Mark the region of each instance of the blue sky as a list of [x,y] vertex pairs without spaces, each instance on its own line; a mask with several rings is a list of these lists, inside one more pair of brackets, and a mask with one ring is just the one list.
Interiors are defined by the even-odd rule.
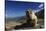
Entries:
[[6,17],[18,17],[26,15],[25,14],[25,10],[29,8],[32,8],[35,13],[37,9],[38,12],[40,10],[38,9],[43,9],[43,3],[33,2],[26,2],[14,1],[6,1],[5,7],[6,11],[5,9],[6,15]]

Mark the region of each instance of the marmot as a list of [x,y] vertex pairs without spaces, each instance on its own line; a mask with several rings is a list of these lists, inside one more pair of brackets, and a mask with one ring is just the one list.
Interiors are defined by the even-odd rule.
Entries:
[[26,12],[27,23],[31,24],[33,26],[37,26],[37,24],[38,20],[36,15],[35,14],[32,10],[33,9],[27,9]]

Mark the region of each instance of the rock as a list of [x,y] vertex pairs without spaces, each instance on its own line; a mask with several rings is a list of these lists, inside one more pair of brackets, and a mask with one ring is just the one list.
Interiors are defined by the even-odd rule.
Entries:
[[5,29],[8,31],[14,29],[14,27],[18,26],[16,25],[21,25],[21,23],[14,22],[10,22],[5,24]]

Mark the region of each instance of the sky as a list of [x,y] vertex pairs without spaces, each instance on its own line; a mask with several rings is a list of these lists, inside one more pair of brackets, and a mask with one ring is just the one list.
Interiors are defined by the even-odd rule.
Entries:
[[37,12],[41,9],[43,9],[44,5],[44,3],[32,2],[27,2],[15,1],[6,1],[5,4],[5,10],[6,14],[5,12],[6,15],[4,16],[9,17],[18,17],[26,15],[25,14],[26,9],[31,8],[33,11],[34,12],[38,11]]

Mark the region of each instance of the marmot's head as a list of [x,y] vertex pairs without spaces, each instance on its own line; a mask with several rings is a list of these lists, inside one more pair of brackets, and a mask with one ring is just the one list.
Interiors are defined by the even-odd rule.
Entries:
[[28,8],[30,9],[26,9],[26,15],[32,14],[32,9]]

